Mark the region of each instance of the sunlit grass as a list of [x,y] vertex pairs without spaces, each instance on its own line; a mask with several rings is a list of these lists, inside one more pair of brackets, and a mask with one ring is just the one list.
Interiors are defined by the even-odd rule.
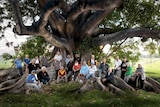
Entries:
[[156,94],[147,92],[140,91],[134,92],[127,92],[126,94],[120,95],[114,95],[108,92],[97,90],[93,90],[85,92],[80,94],[74,92],[70,92],[68,91],[73,90],[81,85],[77,84],[70,84],[66,83],[64,84],[55,84],[49,87],[53,88],[52,89],[51,93],[47,94],[33,94],[29,95],[19,94],[9,94],[1,95],[0,98],[0,107],[157,107],[159,106],[159,102],[160,94]]
[[11,60],[8,60],[0,59],[0,69],[4,69],[12,67],[13,63],[11,62],[13,62],[12,58]]

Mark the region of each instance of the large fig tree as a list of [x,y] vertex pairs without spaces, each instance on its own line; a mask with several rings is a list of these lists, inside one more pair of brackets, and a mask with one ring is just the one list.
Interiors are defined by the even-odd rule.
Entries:
[[[71,54],[73,57],[73,53],[76,51],[80,52],[84,57],[88,53],[89,49],[93,46],[98,46],[108,44],[130,37],[134,37],[136,36],[146,38],[152,37],[153,38],[160,38],[160,31],[145,28],[141,28],[137,22],[138,28],[130,28],[126,25],[131,23],[127,22],[125,26],[129,28],[121,27],[117,26],[115,29],[115,27],[107,26],[107,18],[108,16],[108,21],[112,21],[109,19],[111,17],[112,13],[116,11],[120,11],[119,8],[124,11],[123,9],[126,4],[126,1],[120,0],[77,0],[73,1],[69,0],[37,0],[37,3],[42,12],[38,15],[37,13],[38,19],[33,21],[32,25],[26,26],[23,20],[23,15],[21,11],[19,0],[9,0],[12,6],[13,14],[15,18],[16,26],[15,24],[14,31],[19,35],[32,35],[41,36],[49,43],[58,48],[60,48],[64,56],[66,52]],[[125,14],[118,12],[124,17],[126,18]],[[113,21],[111,22],[119,24],[119,21]],[[105,21],[103,24],[100,22]],[[123,19],[119,19],[120,21]]]
[[[159,7],[159,3],[151,0],[144,0],[140,1],[134,0],[130,1],[126,0],[21,0],[23,1],[15,0],[9,0],[12,7],[10,10],[13,10],[13,14],[15,22],[15,25],[13,30],[16,34],[21,35],[41,36],[49,43],[56,47],[53,49],[57,50],[58,47],[65,57],[66,52],[71,54],[73,56],[74,51],[78,51],[84,56],[89,53],[89,49],[95,46],[99,46],[108,44],[128,38],[137,37],[141,37],[143,42],[148,38],[160,39],[160,26],[159,19],[160,21]],[[19,92],[23,90],[27,90],[23,86],[25,85],[25,80],[27,76],[27,71],[20,79],[15,76],[17,75],[9,71],[16,71],[12,69],[7,70],[3,70],[0,75],[1,79],[0,89],[0,93],[9,92]],[[121,90],[129,89],[134,90],[120,78],[115,77],[115,82],[109,87],[118,92],[122,92]],[[160,92],[160,84],[152,79],[148,79],[145,83],[147,86],[155,92]],[[27,15],[33,17],[32,23],[29,25],[26,24],[25,19],[27,19]],[[96,79],[102,89],[105,89],[100,80]],[[32,3],[32,5],[28,4],[23,5],[23,2]],[[50,67],[47,69],[51,71]],[[4,5],[5,1],[2,2]],[[36,15],[33,13],[37,13]],[[94,83],[93,81],[90,83]],[[83,90],[83,88],[79,91]],[[150,13],[150,15],[147,14]]]

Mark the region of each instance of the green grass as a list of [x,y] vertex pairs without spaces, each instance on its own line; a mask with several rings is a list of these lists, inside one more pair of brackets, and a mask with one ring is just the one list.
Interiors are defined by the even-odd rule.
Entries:
[[51,93],[45,94],[33,94],[29,95],[17,94],[9,94],[1,95],[0,98],[0,107],[157,107],[159,106],[159,102],[160,94],[148,93],[142,91],[132,92],[127,92],[127,94],[119,95],[114,95],[107,92],[102,91],[98,90],[94,90],[85,92],[80,94],[73,92],[67,92],[80,86],[78,85],[80,84],[70,84],[66,83],[68,84],[60,84],[52,85],[51,88],[52,88]]
[[9,68],[11,67],[13,63],[12,64],[13,60],[11,59],[12,60],[8,60],[0,59],[0,69],[4,69]]

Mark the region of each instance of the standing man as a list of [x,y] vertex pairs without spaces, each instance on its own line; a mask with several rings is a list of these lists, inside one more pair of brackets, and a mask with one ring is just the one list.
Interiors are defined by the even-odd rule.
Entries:
[[44,53],[41,59],[42,66],[48,67],[48,60],[45,54]]
[[22,76],[23,75],[22,66],[22,62],[21,57],[22,56],[18,55],[16,60],[14,62],[16,66],[17,71],[19,76]]
[[102,77],[102,73],[107,73],[108,71],[109,66],[106,62],[106,58],[103,58],[103,62],[100,64],[99,69],[99,77]]
[[27,70],[28,68],[28,66],[30,62],[29,55],[27,53],[24,60],[24,70]]
[[121,66],[122,62],[119,58],[119,56],[117,56],[115,62],[115,70],[114,74],[119,77],[121,77]]
[[127,70],[127,62],[128,62],[126,58],[124,58],[121,65],[121,78],[124,79],[125,73]]

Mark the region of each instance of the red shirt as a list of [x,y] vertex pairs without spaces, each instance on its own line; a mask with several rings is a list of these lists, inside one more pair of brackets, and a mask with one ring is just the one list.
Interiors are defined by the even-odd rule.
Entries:
[[76,65],[74,63],[73,68],[76,72],[77,71],[80,70],[81,66],[80,64]]

